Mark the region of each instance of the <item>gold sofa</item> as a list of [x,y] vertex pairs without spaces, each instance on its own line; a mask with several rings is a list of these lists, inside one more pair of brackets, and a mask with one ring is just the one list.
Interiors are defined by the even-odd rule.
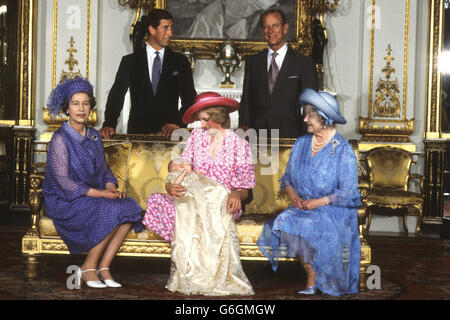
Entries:
[[[161,136],[155,135],[116,135],[113,140],[104,141],[105,155],[108,164],[118,180],[120,189],[133,198],[145,209],[147,197],[153,192],[165,192],[164,188],[165,178],[168,172],[167,165],[173,152],[179,153],[183,144],[177,141],[171,141]],[[258,157],[256,168],[256,185],[253,191],[253,199],[245,207],[245,212],[237,223],[237,227],[241,246],[241,260],[267,260],[258,249],[256,243],[265,221],[285,209],[289,204],[286,195],[279,191],[279,180],[284,173],[294,139],[281,139],[271,143],[261,143],[253,146],[252,154]],[[22,240],[22,253],[28,257],[28,278],[35,278],[37,274],[38,256],[44,254],[69,254],[67,247],[57,233],[51,220],[45,216],[41,188],[44,175],[44,163],[36,163],[30,178],[30,199],[32,222],[32,226]],[[136,234],[132,229],[117,254],[123,256],[154,257],[170,258],[170,244],[155,233],[147,229]],[[370,248],[367,244],[362,228],[360,226],[360,237],[362,242],[361,265],[363,271],[370,262]],[[279,162],[274,158],[270,162],[271,149],[277,150],[276,144],[279,150]],[[361,226],[365,224],[364,210],[359,210],[359,222]],[[358,156],[357,142],[352,144]]]

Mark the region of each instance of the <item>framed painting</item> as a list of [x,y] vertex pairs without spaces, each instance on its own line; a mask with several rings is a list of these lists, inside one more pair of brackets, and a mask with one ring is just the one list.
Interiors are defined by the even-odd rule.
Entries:
[[312,35],[312,24],[314,16],[312,12],[315,0],[256,0],[252,2],[233,0],[141,0],[140,5],[147,11],[154,8],[167,9],[174,17],[175,24],[174,35],[171,42],[171,48],[177,51],[182,51],[188,48],[194,51],[195,57],[199,59],[213,59],[221,43],[227,39],[232,39],[243,58],[267,48],[259,26],[259,20],[262,12],[271,7],[278,7],[285,13],[289,28],[287,39],[291,47],[306,55],[311,54],[313,44]]

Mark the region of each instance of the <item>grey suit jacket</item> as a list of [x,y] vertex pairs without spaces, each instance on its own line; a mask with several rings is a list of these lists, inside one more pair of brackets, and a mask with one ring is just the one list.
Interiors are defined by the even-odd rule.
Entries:
[[319,85],[315,64],[312,58],[302,55],[289,47],[277,78],[272,95],[270,95],[268,84],[267,57],[268,49],[246,59],[242,98],[239,113],[239,126],[245,125],[255,129],[279,129],[279,136],[285,138],[296,138],[303,133],[303,120],[300,114],[298,98],[303,89],[308,87],[318,91]]

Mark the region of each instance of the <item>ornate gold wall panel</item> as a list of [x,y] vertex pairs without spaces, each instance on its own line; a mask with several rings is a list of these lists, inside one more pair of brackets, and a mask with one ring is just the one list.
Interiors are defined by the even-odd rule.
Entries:
[[[380,37],[379,44],[376,51],[375,41],[377,24],[382,23],[377,18],[381,19],[384,15],[386,9],[378,7],[382,1],[371,0],[370,14],[369,67],[368,112],[368,117],[360,117],[359,130],[363,136],[360,142],[360,146],[363,151],[372,148],[374,143],[378,145],[382,144],[386,144],[394,146],[400,146],[411,151],[415,151],[415,146],[408,137],[414,132],[414,119],[407,119],[407,96],[408,62],[410,0],[404,0],[404,30],[403,35],[404,41],[403,52],[396,51],[392,48],[391,43],[395,43],[397,39],[394,37],[386,41]],[[391,62],[403,58],[403,62],[401,65],[404,69],[397,72]],[[374,64],[375,60],[382,61],[381,59],[385,60],[385,65],[377,68]],[[379,76],[379,79],[374,87],[374,79]],[[382,30],[387,30],[384,23]]]
[[[57,0],[53,0],[53,19],[52,62],[52,90],[60,82],[68,78],[81,77],[89,78],[90,70],[91,29],[91,0],[79,0],[69,3]],[[41,140],[49,140],[52,134],[68,117],[62,113],[56,117],[53,118],[45,107],[43,109],[43,121],[51,126],[41,136]],[[94,126],[98,118],[96,109],[91,111],[88,121],[90,126]],[[65,20],[73,19],[73,27],[68,27],[68,22],[64,20],[61,12],[70,16]],[[86,11],[82,13],[82,7],[85,7]],[[85,51],[78,48],[85,46]],[[59,20],[67,22],[64,24]],[[63,38],[62,34],[66,35]]]
[[[86,49],[85,56],[77,59],[80,61],[85,61],[85,70],[84,74],[80,72],[83,77],[89,78],[90,64],[90,54],[91,20],[91,0],[83,0],[79,2],[85,2],[86,6],[86,10],[85,15],[86,20],[81,20],[81,24],[85,23],[86,31],[84,35],[85,39],[77,37],[69,35],[65,41],[58,42],[58,30],[64,30],[63,23],[59,24],[58,17],[58,7],[60,9],[59,0],[53,0],[53,37],[52,70],[52,89],[56,87],[57,83],[57,74],[64,71],[59,69],[57,63],[60,59],[65,60],[67,57],[67,55],[63,53],[59,55],[59,50],[57,49],[62,49],[63,52],[71,48],[73,46],[66,46],[71,41],[71,37],[76,42],[80,42],[84,39],[86,43]],[[71,33],[66,30],[66,33]]]

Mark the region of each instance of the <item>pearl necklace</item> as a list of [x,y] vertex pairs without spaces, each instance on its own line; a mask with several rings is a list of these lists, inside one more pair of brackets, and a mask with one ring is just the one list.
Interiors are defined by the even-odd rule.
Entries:
[[331,133],[327,139],[320,143],[316,142],[316,137],[314,134],[312,138],[311,149],[313,153],[316,153],[322,149],[331,139],[335,134],[336,132],[335,128]]

